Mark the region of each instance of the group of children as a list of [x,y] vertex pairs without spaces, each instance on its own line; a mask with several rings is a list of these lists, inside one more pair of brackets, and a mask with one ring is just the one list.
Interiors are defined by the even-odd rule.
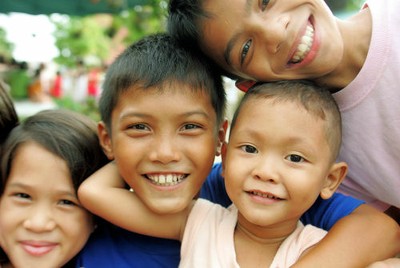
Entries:
[[[97,174],[86,180],[79,189],[79,197],[84,206],[94,213],[115,224],[131,231],[153,236],[182,240],[180,267],[257,267],[261,266],[286,267],[293,265],[302,253],[320,240],[326,232],[309,225],[303,227],[299,220],[302,214],[313,205],[319,195],[324,199],[330,198],[346,174],[347,168],[345,163],[334,163],[339,150],[341,130],[340,115],[330,93],[305,83],[283,83],[259,85],[246,95],[232,122],[228,146],[217,134],[222,115],[210,106],[210,88],[189,86],[183,81],[170,77],[163,86],[152,86],[145,88],[135,85],[128,86],[129,93],[121,93],[109,125],[103,128],[111,131],[100,136],[105,138],[110,158],[115,159],[115,164],[122,178],[109,174],[101,176]],[[211,167],[215,154],[221,152],[224,178],[227,192],[234,205],[227,208],[202,199],[195,198]],[[129,58],[128,52],[115,61],[120,69]],[[133,191],[125,188],[126,182]],[[105,86],[106,95],[110,88]],[[164,100],[174,100],[166,104]],[[115,74],[112,66],[110,72]]]
[[[230,124],[229,141],[225,141],[228,125],[224,114],[226,103],[220,68],[236,77],[266,81],[273,80],[315,78],[310,72],[318,62],[318,51],[324,51],[322,25],[332,25],[332,21],[323,19],[326,12],[323,1],[305,1],[295,16],[285,10],[294,1],[251,2],[255,6],[238,8],[245,0],[236,0],[224,6],[224,13],[217,13],[225,0],[199,2],[194,12],[185,13],[189,7],[184,0],[172,0],[170,4],[170,34],[151,35],[128,47],[108,68],[99,105],[102,120],[97,127],[86,117],[62,110],[44,111],[19,122],[8,96],[1,90],[1,161],[0,244],[7,258],[0,264],[4,267],[145,267],[256,267],[260,266],[281,267],[364,267],[373,262],[391,257],[399,252],[399,227],[391,218],[356,199],[333,192],[347,181],[353,167],[342,155],[351,141],[347,135],[352,131],[358,132],[357,126],[350,126],[346,111],[336,96],[343,90],[333,94],[309,81],[287,81],[251,84]],[[312,38],[309,51],[298,52],[281,40],[276,47],[266,45],[263,53],[276,54],[290,62],[285,66],[293,76],[259,76],[259,72],[280,70],[271,57],[270,68],[251,64],[261,63],[262,56],[254,48],[261,45],[261,28],[250,33],[237,32],[220,55],[219,45],[226,43],[209,38],[213,28],[232,9],[247,13],[236,18],[250,19],[242,24],[248,26],[280,14],[275,26],[282,22],[287,30],[302,24],[291,22],[301,14],[308,19],[295,44],[304,42],[302,34]],[[343,87],[334,76],[333,68],[315,81],[331,88]],[[194,40],[185,33],[194,33],[204,53],[208,51],[212,61],[194,48],[190,49],[179,39]],[[192,14],[192,28],[175,30],[185,14]],[[354,151],[354,158],[367,160],[376,156]],[[232,37],[227,32],[237,28],[221,27],[219,38]],[[222,155],[222,163],[213,164],[215,155]],[[389,202],[394,216],[398,204]],[[290,58],[281,55],[285,50],[295,55]],[[102,218],[94,219],[84,207]],[[369,5],[362,13],[369,14]],[[343,128],[339,108],[342,108]],[[378,163],[387,159],[376,158]]]
[[400,36],[395,28],[400,22],[397,12],[400,8],[400,2],[396,0],[368,0],[358,13],[345,20],[341,20],[333,15],[324,1],[316,0],[287,1],[201,0],[170,0],[169,29],[172,35],[191,48],[196,48],[209,57],[224,70],[225,74],[237,80],[237,84],[241,89],[256,81],[270,82],[278,80],[308,79],[328,88],[333,95],[341,111],[343,122],[343,143],[338,159],[348,162],[350,168],[346,179],[339,188],[339,191],[363,200],[382,211],[386,211],[400,222],[400,180],[396,177],[400,172],[400,166],[396,164],[400,158],[400,144],[397,140],[400,136],[400,113],[398,102],[400,98],[399,84],[400,62]]

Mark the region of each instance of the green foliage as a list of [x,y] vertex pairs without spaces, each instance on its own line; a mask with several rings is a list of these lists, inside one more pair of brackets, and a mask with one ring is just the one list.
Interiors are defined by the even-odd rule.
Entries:
[[152,33],[161,32],[165,32],[166,21],[167,7],[168,3],[164,0],[148,0],[148,5],[138,6],[134,9],[125,11],[119,16],[114,16],[113,25],[109,30],[112,34],[112,32],[116,32],[119,28],[123,27],[127,27],[128,31],[128,35],[124,41],[125,45],[128,45],[133,42],[137,41],[147,35]]
[[89,17],[67,17],[60,21],[53,21],[56,26],[56,30],[54,34],[56,39],[56,45],[60,52],[60,55],[55,60],[58,64],[70,67],[75,67],[76,63],[87,58],[91,58],[94,65],[100,65],[101,61],[107,57],[110,45],[110,40],[105,33],[105,31],[92,17],[88,16]]
[[56,26],[56,30],[54,34],[56,39],[56,45],[59,50],[60,54],[55,60],[58,64],[68,67],[75,67],[76,63],[82,60],[88,65],[88,61],[93,65],[99,66],[110,56],[109,54],[113,49],[115,45],[113,40],[120,29],[125,28],[127,31],[127,35],[123,41],[125,46],[151,33],[165,31],[165,15],[167,11],[167,2],[164,0],[149,0],[146,5],[141,5],[129,10],[126,10],[116,15],[112,15],[112,23],[106,27],[102,25],[96,20],[96,16],[74,17],[64,16],[51,19]]
[[78,112],[87,116],[91,118],[96,122],[100,121],[100,115],[98,111],[98,106],[96,100],[92,97],[86,98],[85,102],[81,103],[74,101],[71,97],[67,96],[59,99],[54,99],[54,100],[58,107]]
[[[125,28],[126,34],[123,40],[119,40],[124,47],[140,39],[148,34],[165,31],[167,7],[168,4],[166,0],[149,0],[146,5],[142,5],[115,15],[110,15],[111,23],[99,23],[98,17],[94,16],[77,17],[61,16],[52,16],[51,19],[56,26],[56,30],[54,34],[56,41],[56,45],[59,50],[59,56],[54,60],[60,65],[72,69],[77,68],[79,62],[84,62],[86,66],[91,65],[95,65],[99,66],[110,56],[110,52],[117,46],[114,42],[120,30]],[[99,122],[100,118],[96,100],[92,98],[88,98],[85,102],[81,103],[76,102],[69,95],[60,99],[55,100],[58,106],[64,108],[76,111],[86,115]]]
[[4,29],[0,28],[0,56],[4,57],[5,60],[9,60],[12,58],[13,44],[12,44],[7,40],[6,36],[6,32]]

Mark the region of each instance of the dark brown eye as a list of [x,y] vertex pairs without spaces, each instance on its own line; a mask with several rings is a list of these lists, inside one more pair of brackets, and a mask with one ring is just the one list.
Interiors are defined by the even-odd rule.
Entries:
[[258,150],[253,146],[249,145],[245,145],[241,147],[243,148],[242,149],[244,152],[253,154],[258,153]]
[[252,42],[252,40],[248,40],[250,41],[247,41],[243,47],[241,55],[241,63],[242,65],[250,49]]
[[289,155],[285,158],[288,160],[292,162],[298,163],[303,161],[304,160],[303,157],[300,156],[295,154],[290,154],[292,155]]
[[263,11],[267,8],[267,4],[268,5],[270,1],[268,0],[262,0],[261,3],[261,10]]

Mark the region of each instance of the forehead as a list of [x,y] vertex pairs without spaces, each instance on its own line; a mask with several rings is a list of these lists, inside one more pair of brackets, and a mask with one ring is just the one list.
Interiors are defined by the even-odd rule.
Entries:
[[134,99],[139,98],[143,100],[151,100],[156,98],[167,99],[178,98],[180,97],[185,98],[189,101],[195,101],[195,99],[200,100],[204,103],[211,103],[211,98],[210,93],[206,90],[200,87],[195,87],[187,83],[176,81],[166,81],[159,85],[146,87],[134,85],[120,95],[119,102],[123,102],[126,97],[134,97]]
[[331,155],[331,148],[326,134],[325,121],[308,113],[303,106],[293,102],[288,101],[282,102],[275,102],[270,99],[255,98],[247,101],[240,112],[235,125],[231,132],[230,141],[234,143],[241,142],[252,142],[259,148],[277,148],[287,150],[298,150],[306,154],[313,159],[330,159]]
[[225,53],[231,41],[237,38],[237,33],[241,32],[244,24],[243,21],[248,15],[250,5],[252,4],[253,0],[220,0],[216,1],[212,0],[206,0],[203,4],[203,8],[210,16],[202,19],[200,23],[201,26],[202,40],[201,46],[209,55],[226,69],[230,67],[227,63],[227,56]]
[[42,190],[48,191],[50,188],[53,193],[55,191],[74,192],[74,189],[71,176],[66,162],[61,158],[50,152],[40,145],[34,142],[25,142],[20,145],[16,151],[11,167],[10,173],[7,181],[7,185],[12,184],[19,185],[23,185],[31,187],[37,187]]
[[153,114],[162,113],[163,111],[185,113],[185,111],[200,111],[209,117],[215,119],[216,117],[216,112],[213,106],[210,95],[208,91],[200,88],[194,88],[187,84],[176,82],[171,83],[167,82],[160,86],[154,86],[146,88],[134,86],[119,97],[119,100],[113,112],[113,117],[119,117],[128,111],[138,110],[149,114]]
[[243,104],[238,117],[237,125],[240,129],[243,126],[258,129],[264,129],[264,133],[271,131],[271,127],[274,126],[272,131],[278,136],[281,134],[297,135],[300,137],[310,138],[315,141],[320,140],[326,140],[326,122],[319,117],[307,111],[302,104],[294,101],[277,101],[274,98],[252,97]]

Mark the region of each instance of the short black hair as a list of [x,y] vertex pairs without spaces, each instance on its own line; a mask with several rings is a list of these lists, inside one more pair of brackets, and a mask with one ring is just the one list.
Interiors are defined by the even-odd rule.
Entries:
[[226,71],[222,68],[213,60],[203,53],[200,47],[203,38],[200,24],[206,19],[212,18],[213,14],[210,13],[204,10],[202,5],[204,0],[170,0],[168,8],[167,27],[168,33],[172,36],[181,44],[182,44],[194,53],[201,55],[205,58],[207,58],[216,70],[224,76],[228,77],[236,81],[239,77]]
[[197,54],[187,49],[176,40],[166,33],[158,33],[146,37],[128,47],[123,53],[118,56],[108,69],[104,80],[103,89],[99,104],[99,108],[102,120],[109,131],[111,124],[111,115],[113,110],[117,104],[121,95],[125,92],[133,89],[133,87],[145,89],[152,87],[158,87],[162,90],[163,86],[169,83],[180,83],[188,86],[194,90],[200,90],[205,92],[209,95],[217,116],[217,124],[221,123],[224,117],[226,102],[226,96],[221,75],[210,63],[208,59]]
[[201,28],[198,24],[201,20],[210,16],[211,15],[203,10],[202,5],[202,0],[171,0],[169,3],[168,10],[167,29],[169,34],[170,34],[180,42],[187,45],[189,47],[198,47],[198,42],[201,38],[201,32],[198,30]]

